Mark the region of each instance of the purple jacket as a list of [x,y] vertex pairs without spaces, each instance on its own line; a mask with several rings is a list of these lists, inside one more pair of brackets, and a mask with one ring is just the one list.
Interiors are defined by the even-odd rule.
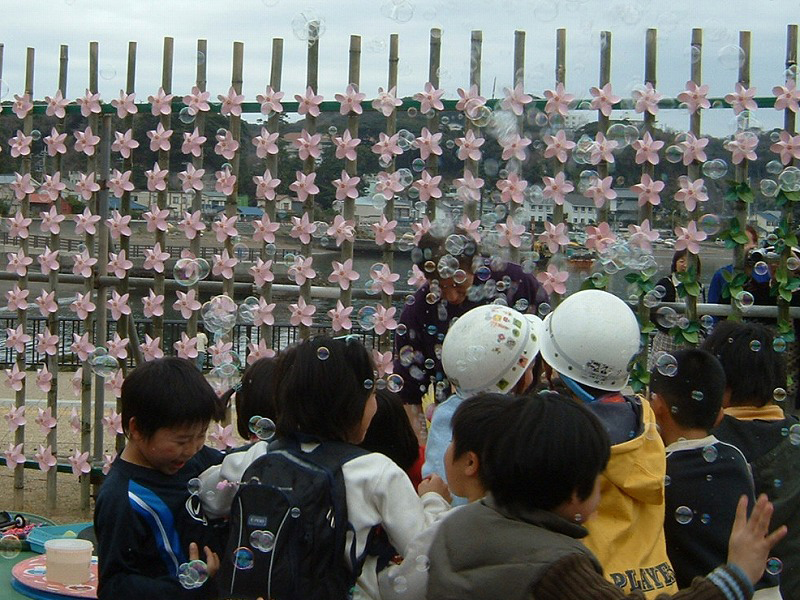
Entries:
[[482,281],[476,276],[468,297],[460,305],[450,305],[444,299],[429,305],[425,300],[430,287],[426,284],[413,295],[414,301],[405,303],[399,323],[405,326],[398,329],[395,336],[395,352],[394,373],[401,375],[405,383],[399,393],[406,404],[420,404],[424,394],[430,384],[442,381],[442,392],[436,395],[444,399],[450,395],[450,389],[445,379],[441,361],[441,346],[452,319],[459,317],[473,308],[490,303],[500,296],[505,298],[509,306],[523,312],[536,313],[540,304],[548,301],[548,295],[533,274],[525,273],[518,264],[508,263],[504,270],[492,271],[488,281]]

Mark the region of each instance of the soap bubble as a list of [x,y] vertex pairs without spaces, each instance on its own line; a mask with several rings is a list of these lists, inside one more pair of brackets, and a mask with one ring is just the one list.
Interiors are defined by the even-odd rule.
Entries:
[[688,524],[692,521],[693,517],[693,513],[691,509],[685,506],[679,506],[675,512],[675,518],[678,523],[684,525]]
[[716,214],[703,214],[698,221],[700,227],[707,235],[712,236],[718,233],[721,228],[721,220]]
[[267,441],[274,437],[276,428],[275,423],[268,418],[255,415],[249,419],[249,430],[260,440]]
[[99,74],[102,79],[110,80],[117,76],[117,72],[113,65],[107,64],[100,67]]
[[787,394],[786,390],[781,387],[776,387],[773,392],[773,399],[777,402],[782,402],[786,400]]
[[704,399],[704,395],[702,391],[697,390],[693,390],[691,393],[691,398],[696,401],[701,401]]
[[401,391],[403,387],[404,383],[402,376],[398,374],[390,374],[386,380],[387,388],[390,392],[397,393]]
[[375,307],[366,305],[357,312],[358,322],[362,329],[369,331],[373,330],[375,326],[375,318],[377,311]]
[[746,291],[741,291],[743,292],[738,293],[734,299],[736,306],[740,308],[745,308],[753,305],[754,301],[754,297],[751,293]]
[[773,341],[773,349],[776,353],[780,353],[785,351],[787,346],[786,340],[782,337],[776,337]]
[[20,553],[22,548],[22,544],[20,540],[16,535],[10,534],[4,534],[0,539],[0,557],[7,559],[15,559]]
[[668,162],[675,164],[681,162],[683,158],[684,150],[680,146],[676,145],[671,145],[666,148],[665,153],[665,157]]
[[111,378],[119,367],[119,363],[116,358],[108,354],[107,350],[102,347],[98,347],[89,355],[89,364],[91,369],[94,374],[103,378]]
[[190,124],[194,122],[196,117],[192,112],[189,107],[183,107],[178,114],[178,118],[182,123],[186,124]]
[[677,362],[674,356],[668,353],[664,353],[659,356],[656,361],[656,365],[658,372],[665,376],[671,377],[676,375],[678,368]]
[[715,159],[704,163],[703,162],[702,170],[703,174],[708,177],[715,180],[720,179],[726,175],[728,171],[728,165],[723,159]]
[[314,42],[325,33],[326,27],[325,21],[313,13],[312,9],[307,9],[295,16],[291,22],[293,32],[297,39],[310,42]]
[[757,340],[752,340],[749,345],[750,350],[754,352],[759,352],[761,349],[761,342]]
[[781,573],[783,566],[782,562],[779,558],[775,557],[771,557],[767,559],[766,566],[766,571],[771,575],[777,575]]
[[790,443],[795,446],[800,445],[800,424],[795,423],[789,428],[788,435]]
[[178,568],[178,579],[181,585],[185,589],[195,589],[200,587],[205,584],[209,577],[208,568],[205,562],[201,560],[194,560],[181,564]]
[[718,456],[718,452],[717,448],[713,445],[708,445],[702,449],[702,456],[706,462],[711,463],[717,460]]
[[200,479],[195,477],[191,479],[187,482],[187,490],[191,495],[195,495],[199,494],[202,488],[202,483]]
[[408,0],[389,0],[380,7],[381,15],[398,23],[406,23],[412,19],[414,14],[414,5]]
[[755,273],[761,276],[767,275],[769,272],[769,268],[766,262],[763,261],[759,261],[754,264],[753,270]]
[[251,533],[249,540],[252,547],[262,552],[269,552],[273,550],[275,542],[275,537],[272,532],[264,530],[256,530]]
[[656,322],[662,327],[669,329],[676,325],[678,318],[676,311],[672,308],[667,306],[661,306],[656,312]]
[[233,559],[234,568],[240,570],[247,570],[253,568],[254,564],[254,556],[252,550],[243,546],[234,550]]
[[189,258],[181,258],[176,261],[173,271],[173,275],[176,283],[187,288],[194,285],[200,280],[201,269],[197,260]]
[[736,45],[727,45],[718,50],[717,57],[718,62],[723,69],[730,70],[737,70],[744,64],[745,58],[745,51],[740,47]]
[[326,347],[322,346],[317,349],[317,355],[318,359],[323,361],[328,359],[330,355],[330,350]]

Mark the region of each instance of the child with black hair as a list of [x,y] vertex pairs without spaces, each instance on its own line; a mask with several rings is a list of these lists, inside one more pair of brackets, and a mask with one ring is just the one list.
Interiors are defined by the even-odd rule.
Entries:
[[[445,454],[444,464],[451,492],[472,502],[482,499],[486,492],[481,457],[497,436],[502,434],[495,425],[512,400],[511,396],[495,393],[483,393],[468,399],[458,406],[452,417],[452,438]],[[428,576],[428,552],[441,520],[439,520],[410,543],[401,564],[390,567],[379,575],[380,592],[382,600],[422,600],[426,599]],[[445,516],[460,508],[456,507],[441,516]]]
[[94,517],[94,526],[98,543],[99,575],[98,598],[117,600],[151,598],[215,598],[214,585],[210,581],[197,589],[185,590],[178,581],[178,566],[199,556],[198,546],[203,547],[210,576],[216,572],[220,562],[213,550],[219,546],[220,533],[209,526],[202,516],[188,512],[185,505],[189,497],[188,482],[208,467],[222,460],[221,453],[204,445],[209,422],[219,417],[220,408],[216,394],[193,363],[185,359],[170,357],[146,362],[130,372],[123,382],[121,396],[123,430],[127,439],[126,446],[114,463],[98,495]]
[[[774,525],[785,524],[792,530],[800,526],[800,471],[800,423],[796,417],[785,414],[779,403],[785,400],[786,375],[781,347],[784,340],[777,341],[771,330],[764,325],[750,322],[742,323],[728,320],[717,324],[701,347],[716,356],[724,369],[727,381],[723,399],[724,418],[712,432],[718,439],[733,444],[741,450],[752,469],[756,494],[766,493],[775,506]],[[783,563],[780,572],[780,587],[783,598],[800,598],[800,537],[795,532],[775,547],[775,556]]]
[[[484,452],[482,466],[489,492],[483,499],[451,513],[440,525],[431,547],[428,597],[438,600],[458,599],[485,600],[500,598],[507,600],[583,600],[642,597],[640,590],[627,594],[602,576],[603,569],[593,554],[579,540],[588,534],[583,526],[600,504],[601,474],[609,462],[611,451],[606,428],[586,406],[553,392],[544,392],[531,397],[514,399],[496,425],[502,432]],[[787,533],[783,526],[767,536],[772,507],[763,495],[757,502],[749,520],[746,516],[746,498],[740,499],[731,536],[727,564],[716,568],[705,578],[696,578],[690,588],[668,597],[686,600],[748,600],[753,594],[752,583],[761,577],[771,547]]]
[[[688,587],[694,578],[703,575],[727,559],[728,541],[735,517],[737,501],[744,494],[751,506],[755,501],[753,481],[746,459],[737,447],[719,440],[709,433],[721,415],[723,394],[725,390],[725,373],[719,361],[708,352],[698,349],[685,349],[674,354],[677,370],[666,375],[656,368],[651,371],[650,400],[666,448],[665,515],[664,528],[668,553],[680,589]],[[777,580],[768,574],[756,587],[774,595],[777,591]]]
[[[376,410],[373,360],[363,345],[355,336],[343,339],[318,336],[303,341],[282,351],[275,366],[274,383],[276,414],[276,438],[270,445],[270,452],[247,467],[247,472],[255,471],[273,456],[273,443],[280,453],[296,455],[299,451],[312,463],[327,447],[331,449],[362,443]],[[372,529],[380,525],[394,548],[402,554],[411,541],[432,522],[437,514],[449,508],[446,485],[437,476],[421,483],[418,496],[405,472],[384,454],[353,449],[352,456],[341,465],[337,475],[343,479],[349,532],[340,557],[334,557],[333,568],[355,571],[357,566],[353,561],[364,562],[356,584],[356,593],[361,597],[378,599],[377,558],[365,554]],[[314,586],[325,585],[330,572],[308,577],[314,565],[302,565],[304,575],[295,577],[292,583],[298,586],[293,592],[309,597],[318,592]],[[224,586],[236,593],[244,580],[253,572],[253,585],[266,585],[267,575],[254,571],[234,572]],[[248,533],[242,540],[229,541],[225,556],[233,556],[235,547],[248,543]],[[281,549],[276,546],[271,552],[279,561]],[[247,524],[250,515],[242,514],[243,523]],[[244,494],[247,484],[240,487],[240,494]],[[262,477],[257,484],[269,484]]]

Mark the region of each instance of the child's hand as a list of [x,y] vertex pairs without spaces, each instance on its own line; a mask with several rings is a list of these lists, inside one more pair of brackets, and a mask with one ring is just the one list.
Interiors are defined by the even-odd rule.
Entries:
[[447,485],[440,476],[434,474],[422,480],[418,487],[418,494],[421,496],[429,492],[435,492],[442,496],[445,500],[449,502],[451,501],[451,497],[449,489]]
[[[220,562],[218,556],[207,546],[204,547],[206,565],[209,578],[214,577],[220,566]],[[198,546],[195,542],[191,542],[189,548],[189,560],[199,560],[199,550]]]
[[768,535],[770,521],[773,511],[773,506],[768,500],[767,495],[763,494],[757,500],[749,519],[746,518],[747,500],[746,496],[742,496],[739,501],[729,540],[728,562],[734,564],[743,570],[753,584],[757,582],[763,574],[768,556],[771,550],[787,533],[787,527],[783,525]]

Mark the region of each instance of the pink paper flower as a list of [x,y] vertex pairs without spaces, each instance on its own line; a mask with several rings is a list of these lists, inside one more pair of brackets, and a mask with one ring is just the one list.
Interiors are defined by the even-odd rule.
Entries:
[[480,218],[473,221],[469,219],[470,218],[463,214],[459,226],[463,229],[464,235],[473,239],[477,245],[480,243],[482,237],[479,229],[481,225]]
[[21,130],[17,130],[16,135],[8,140],[11,147],[11,156],[15,158],[21,156],[28,156],[30,153],[30,146],[32,142],[32,136],[26,136]]
[[155,233],[157,230],[166,232],[169,227],[167,222],[170,212],[168,209],[160,209],[157,204],[152,204],[148,211],[144,212],[142,216],[146,223],[148,233]]
[[234,87],[231,86],[226,95],[218,95],[217,98],[222,104],[220,110],[221,114],[227,116],[235,116],[240,117],[242,113],[242,104],[244,100],[244,95],[237,93]]
[[164,296],[159,294],[157,295],[151,288],[148,292],[148,296],[142,298],[143,306],[143,313],[145,317],[150,318],[157,316],[163,316],[164,313],[163,308]]
[[43,365],[42,368],[37,371],[36,380],[36,385],[41,391],[48,394],[52,386],[52,382],[53,376],[48,370],[46,365]]
[[396,311],[395,307],[387,308],[381,305],[376,306],[376,311],[373,317],[374,330],[378,335],[382,335],[388,331],[396,329],[398,324],[394,317]]
[[177,299],[173,304],[173,309],[180,312],[184,319],[188,319],[192,317],[193,312],[200,310],[202,304],[195,298],[196,294],[196,290],[189,290],[188,292],[176,291]]
[[45,111],[47,116],[52,117],[54,116],[60,119],[65,117],[66,113],[65,109],[69,105],[69,101],[64,98],[61,90],[57,90],[54,96],[45,96],[45,102],[48,104]]
[[7,301],[7,310],[12,311],[22,311],[27,310],[28,303],[27,298],[30,292],[28,289],[20,289],[16,283],[13,288],[5,293],[5,297]]
[[781,131],[779,135],[779,140],[769,147],[772,152],[780,155],[781,162],[785,165],[789,164],[794,159],[800,159],[800,135],[791,136],[787,131]]
[[82,152],[88,156],[93,156],[95,153],[96,147],[100,140],[99,136],[93,134],[91,126],[87,126],[84,131],[75,131],[74,135],[76,139],[74,147],[75,151]]
[[275,243],[275,233],[279,230],[280,226],[276,221],[274,224],[265,212],[260,219],[253,221],[253,237],[254,241],[268,243]]
[[316,306],[312,304],[307,304],[303,297],[299,297],[297,304],[290,304],[290,324],[294,326],[302,325],[311,326],[313,322],[313,315],[316,311]]
[[[31,174],[28,173],[22,174],[15,172],[15,181],[10,185],[13,191],[17,200],[23,200],[27,194],[32,194],[35,190]],[[27,235],[27,228],[26,233]]]
[[101,470],[104,475],[108,475],[110,471],[117,456],[117,452],[115,451],[110,454],[103,454],[103,464]]
[[35,454],[35,457],[39,465],[40,471],[46,472],[57,464],[57,458],[52,453],[52,448],[49,444],[46,448],[40,444],[39,449]]
[[179,227],[183,232],[186,238],[190,240],[195,239],[199,233],[205,230],[206,226],[202,221],[202,214],[199,210],[192,213],[184,212],[184,218],[179,223]]
[[543,197],[551,199],[556,205],[563,205],[566,195],[574,190],[573,184],[566,179],[564,172],[558,172],[554,178],[543,176],[544,185],[543,192]]
[[472,172],[466,169],[462,178],[453,179],[453,184],[455,185],[459,198],[466,200],[478,201],[480,198],[480,190],[484,184],[484,180],[481,178],[473,176]]
[[212,224],[212,230],[216,236],[217,242],[224,243],[229,238],[238,237],[238,232],[236,228],[236,223],[238,220],[238,216],[227,217],[223,213]]
[[134,191],[134,186],[130,179],[132,173],[131,169],[122,173],[118,170],[114,169],[110,178],[108,181],[108,185],[109,189],[114,196],[120,199],[126,191]]
[[611,229],[607,222],[603,222],[596,226],[587,226],[585,230],[587,237],[585,244],[586,249],[594,249],[598,252],[602,253],[605,249],[616,241],[616,236]]
[[[75,434],[79,434],[81,432],[82,426],[81,420],[75,408],[73,408],[70,415],[69,422],[71,431]],[[81,392],[81,386],[82,368],[79,368],[75,373],[71,379],[74,395],[80,398]],[[77,383],[77,392],[76,389],[76,381]]]
[[659,163],[658,151],[665,145],[663,141],[653,139],[649,132],[645,132],[641,140],[634,141],[631,146],[636,152],[635,161],[638,165],[647,162],[654,165]]
[[774,108],[777,110],[790,110],[796,114],[800,108],[800,90],[796,90],[796,81],[793,79],[788,79],[785,86],[777,86],[773,87],[773,95],[777,96]]
[[298,113],[301,115],[309,115],[315,117],[319,116],[320,112],[320,105],[323,100],[323,96],[316,94],[310,85],[308,86],[304,95],[295,95],[294,97],[299,104],[298,109]]
[[419,201],[426,202],[433,198],[442,198],[442,192],[439,187],[442,177],[441,175],[431,176],[426,170],[422,170],[420,179],[415,181],[412,185],[414,187],[419,191]]
[[[100,191],[100,185],[95,180],[95,172],[91,172],[87,174],[79,174],[79,181],[75,184],[76,190],[84,200],[89,201],[94,193]],[[77,233],[77,226],[76,231]]]
[[103,425],[109,437],[112,438],[123,433],[122,420],[122,415],[112,408],[111,413],[103,417],[102,420]]
[[42,274],[48,274],[52,271],[58,271],[60,267],[58,260],[59,250],[51,251],[46,245],[41,254],[36,258],[39,263]]
[[353,241],[355,238],[355,223],[349,220],[345,220],[342,215],[336,215],[333,222],[327,230],[327,235],[334,237],[334,238],[338,247],[345,241]]
[[678,226],[675,229],[676,238],[675,247],[675,251],[686,250],[693,254],[698,254],[700,250],[699,243],[707,238],[707,234],[703,231],[698,231],[696,222],[691,220],[686,228]]
[[706,98],[710,88],[707,84],[698,86],[694,81],[690,80],[686,82],[686,87],[685,91],[679,93],[677,97],[678,101],[686,104],[687,109],[690,114],[694,114],[697,110],[710,108],[710,101]]
[[288,276],[294,278],[298,286],[303,285],[306,281],[316,277],[316,271],[312,268],[313,257],[306,258],[300,255],[296,255],[293,264],[288,267],[287,272]]
[[559,251],[561,246],[565,247],[569,245],[569,238],[567,235],[567,226],[564,222],[554,225],[547,221],[544,221],[544,230],[539,236],[539,241],[547,246],[551,253],[555,253]]
[[86,361],[89,355],[95,350],[95,346],[89,341],[89,333],[84,333],[83,335],[73,334],[73,343],[70,348],[72,352],[76,354],[80,361]]
[[215,190],[227,196],[229,196],[233,194],[236,184],[237,177],[231,173],[229,168],[226,166],[223,170],[215,172],[216,181]]
[[335,153],[336,159],[344,159],[352,161],[356,160],[357,156],[356,148],[360,144],[361,140],[360,138],[353,138],[349,131],[350,130],[345,130],[341,137],[336,137],[332,139],[336,147]]
[[107,306],[111,312],[112,319],[116,321],[120,319],[122,315],[131,315],[131,310],[128,304],[129,294],[120,295],[116,290],[112,290],[112,297],[107,302]]
[[165,129],[161,123],[158,123],[156,129],[147,131],[147,137],[150,138],[150,149],[152,152],[165,151],[169,151],[171,147],[170,138],[173,133],[173,129]]
[[426,82],[423,91],[415,94],[413,98],[420,103],[420,111],[422,114],[426,114],[434,110],[444,111],[444,106],[440,98],[445,94],[445,89],[438,89],[430,82]]
[[752,111],[757,110],[757,105],[754,99],[757,91],[755,87],[748,88],[744,87],[741,83],[737,82],[735,86],[735,91],[726,95],[725,99],[733,108],[734,114],[738,114],[745,110]]
[[416,264],[414,264],[411,269],[411,273],[407,284],[418,289],[427,283],[427,280],[424,273],[422,272]]
[[25,464],[26,459],[23,452],[23,443],[17,444],[16,446],[10,442],[8,448],[4,454],[6,461],[6,465],[12,472],[19,465]]
[[210,99],[210,92],[206,91],[201,91],[197,85],[193,86],[190,94],[184,96],[183,101],[187,108],[190,115],[196,115],[200,112],[206,112],[210,110],[209,97]]
[[173,346],[177,354],[181,358],[192,359],[192,360],[196,359],[198,355],[197,344],[198,338],[196,337],[189,338],[186,332],[181,332],[181,340],[174,342]]
[[512,157],[522,161],[526,160],[527,152],[526,148],[531,144],[531,140],[525,137],[521,137],[516,132],[498,141],[503,148],[502,157],[503,160],[510,160]]
[[278,154],[279,150],[277,143],[279,136],[279,132],[270,133],[264,126],[261,129],[260,135],[253,138],[251,143],[255,146],[257,156],[262,159],[268,155],[274,155]]
[[604,116],[608,117],[610,116],[614,105],[620,102],[621,98],[613,94],[611,83],[608,83],[601,88],[593,87],[590,88],[590,93],[593,98],[590,103],[590,107],[601,112]]
[[32,337],[25,332],[22,325],[20,325],[13,329],[10,328],[6,329],[6,346],[11,348],[18,353],[23,353],[27,344],[31,342]]
[[568,113],[569,104],[575,99],[574,95],[566,92],[563,83],[558,82],[555,90],[544,90],[544,96],[547,100],[544,111],[549,115],[557,114],[561,116],[566,117]]
[[505,224],[501,223],[497,223],[497,229],[500,235],[499,244],[505,247],[510,246],[518,249],[521,245],[521,236],[525,231],[525,226],[515,222],[510,215],[507,219]]
[[363,111],[361,103],[367,96],[363,93],[359,92],[357,84],[349,84],[344,94],[335,94],[335,98],[340,104],[340,115],[347,115],[351,113],[360,115]]
[[379,377],[383,377],[394,372],[393,367],[394,362],[393,357],[393,353],[389,351],[381,353],[379,350],[373,349],[372,354],[374,364]]
[[475,117],[478,113],[478,109],[485,106],[486,100],[483,96],[480,95],[477,85],[473,84],[467,91],[461,88],[457,88],[459,99],[456,104],[456,110],[462,111],[470,118]]
[[181,150],[183,154],[192,155],[199,158],[202,154],[202,145],[207,141],[207,137],[200,135],[198,128],[196,126],[191,133],[187,132],[183,133],[183,140]]
[[271,358],[275,356],[275,350],[266,348],[266,343],[264,339],[261,339],[258,344],[252,343],[248,345],[247,365],[251,365],[262,358]]
[[55,291],[48,292],[47,290],[43,289],[35,300],[35,302],[39,308],[41,315],[46,318],[49,315],[58,312],[58,306],[55,299]]
[[397,133],[389,137],[386,133],[380,132],[379,135],[379,141],[372,146],[372,152],[379,155],[381,160],[385,162],[391,161],[396,156],[402,155],[403,151],[399,145],[399,134]]
[[505,110],[509,110],[518,116],[522,116],[525,105],[531,103],[533,99],[530,95],[524,93],[523,86],[520,82],[512,89],[506,87],[504,90],[505,97],[500,106]]
[[351,177],[345,170],[341,170],[341,177],[332,181],[333,186],[336,191],[335,195],[337,200],[343,200],[347,198],[356,199],[359,194],[357,187],[361,180],[360,177],[355,176]]
[[513,202],[519,204],[524,203],[524,192],[528,185],[527,181],[520,179],[517,173],[511,172],[506,179],[501,179],[496,183],[497,187],[501,192],[501,201],[505,203]]
[[27,239],[29,235],[28,228],[33,220],[23,216],[21,212],[17,211],[14,216],[9,218],[9,235],[12,237],[16,237],[22,239]]
[[82,320],[86,319],[88,315],[96,310],[96,305],[91,300],[91,293],[81,294],[83,293],[77,293],[75,299],[70,306],[71,310]]
[[554,293],[561,294],[566,293],[566,282],[569,277],[569,273],[566,271],[560,271],[555,265],[549,265],[547,271],[541,272],[536,275],[537,280],[541,283],[547,293],[550,294]]
[[120,153],[121,156],[125,158],[129,158],[132,150],[138,148],[139,144],[137,140],[133,139],[133,132],[131,128],[123,132],[114,131],[115,140],[112,144],[112,150]]
[[484,138],[480,137],[476,137],[472,130],[468,130],[465,135],[465,137],[455,139],[456,146],[459,146],[458,155],[459,160],[465,160],[469,159],[474,160],[480,160],[482,153],[480,148],[485,142]]
[[281,101],[284,96],[284,92],[280,91],[275,91],[271,86],[267,86],[265,93],[257,95],[256,99],[261,105],[261,114],[268,115],[272,112],[279,113],[283,113],[283,107]]
[[224,133],[217,133],[215,137],[217,143],[214,150],[217,155],[220,155],[229,160],[233,159],[240,144],[233,136],[232,132],[228,130],[224,130]]
[[617,197],[617,193],[611,187],[613,178],[610,176],[603,178],[596,178],[583,194],[587,197],[592,198],[597,208],[602,207],[607,201]]
[[81,253],[73,256],[73,273],[82,277],[87,278],[91,276],[92,272],[92,267],[97,264],[97,259],[90,256],[87,250],[83,250]]
[[262,298],[260,298],[257,306],[253,312],[254,320],[254,325],[258,326],[265,325],[274,325],[274,317],[273,312],[276,306],[276,303],[268,303]]
[[8,425],[9,431],[13,433],[18,429],[16,428],[26,425],[27,421],[25,417],[25,406],[18,407],[11,407],[4,417]]
[[8,253],[7,256],[8,261],[7,264],[7,270],[16,273],[19,277],[23,277],[27,274],[28,267],[32,264],[33,260],[31,257],[25,255],[24,250],[20,249],[18,253]]
[[642,88],[633,90],[632,97],[635,103],[634,110],[638,113],[642,113],[647,112],[653,115],[658,114],[658,102],[663,98],[662,94],[658,93],[650,82],[647,82]]
[[607,139],[602,132],[597,132],[595,140],[591,146],[590,157],[589,161],[592,165],[596,165],[603,161],[610,163],[615,163],[613,152],[619,145],[617,141]]
[[393,273],[388,265],[380,262],[379,268],[374,268],[379,265],[374,265],[370,272],[370,276],[373,281],[373,291],[380,292],[389,295],[393,294],[395,290],[395,284],[400,278],[399,274]]
[[304,128],[296,139],[295,138],[294,144],[298,149],[298,155],[301,160],[306,160],[310,158],[318,159],[321,154],[320,141],[321,143],[321,134],[310,135]]
[[102,110],[101,106],[100,93],[93,93],[86,89],[84,96],[76,99],[77,104],[80,106],[82,116],[86,118],[93,114],[100,114]]
[[352,259],[348,259],[343,263],[336,261],[332,261],[332,271],[328,278],[329,282],[339,285],[342,290],[346,290],[350,288],[351,282],[354,282],[360,278],[359,273],[353,269],[352,263]]
[[273,178],[269,169],[266,169],[263,176],[254,176],[253,180],[256,185],[256,197],[270,201],[274,200],[276,195],[276,190],[281,181],[279,178]]
[[147,189],[152,192],[161,191],[165,191],[167,188],[167,177],[170,172],[166,169],[161,169],[157,162],[153,164],[153,169],[145,171],[145,175],[147,179]]
[[758,137],[754,133],[747,131],[735,133],[734,139],[727,143],[727,149],[732,152],[731,162],[734,164],[739,164],[745,160],[753,161],[757,160],[757,156],[755,150],[758,144]]
[[309,195],[314,195],[319,193],[319,189],[315,184],[316,173],[314,172],[307,174],[307,175],[299,171],[296,171],[296,181],[289,185],[290,190],[296,193],[299,201],[303,202],[307,199]]
[[696,138],[693,134],[689,132],[681,143],[681,147],[683,148],[683,163],[686,167],[695,161],[700,162],[704,162],[707,160],[707,156],[705,152],[705,148],[709,141],[707,138]]
[[88,474],[91,470],[89,455],[88,451],[82,453],[76,449],[72,455],[68,456],[68,460],[71,466],[73,475],[79,477],[83,475]]
[[172,109],[171,104],[174,96],[171,94],[166,94],[162,86],[160,87],[155,95],[148,96],[148,100],[151,104],[151,112],[153,116],[167,115],[171,114]]
[[416,146],[420,152],[420,156],[423,160],[427,160],[431,154],[438,156],[442,156],[442,150],[440,143],[443,134],[440,132],[433,134],[429,131],[427,127],[423,127],[420,136],[415,139]]
[[31,100],[30,94],[26,93],[21,96],[14,94],[15,100],[12,105],[12,111],[14,112],[18,119],[24,119],[33,108],[33,104]]
[[43,138],[47,149],[48,155],[52,157],[56,156],[58,154],[66,154],[67,150],[65,142],[67,134],[65,133],[59,133],[54,126],[51,130],[51,134]]
[[352,306],[345,307],[340,300],[337,300],[336,308],[329,310],[327,314],[331,318],[333,331],[336,332],[343,330],[348,330],[352,329],[352,323],[350,316],[353,310]]
[[113,273],[118,279],[123,279],[126,275],[128,270],[133,267],[133,262],[127,259],[125,250],[124,249],[117,253],[109,253],[110,259],[107,266],[109,272]]
[[311,236],[315,233],[317,228],[316,224],[310,221],[308,213],[303,213],[302,217],[292,217],[292,227],[290,231],[290,236],[301,241],[302,244],[309,244],[311,240]]
[[144,250],[145,256],[143,263],[143,267],[148,270],[153,270],[159,273],[164,273],[164,262],[170,257],[169,253],[162,251],[160,243],[156,242],[153,248]]
[[687,211],[694,211],[698,203],[708,201],[708,196],[704,188],[704,180],[700,178],[692,180],[685,176],[679,177],[679,189],[675,192],[674,199],[679,202],[683,202]]
[[431,227],[431,223],[427,216],[423,216],[421,221],[412,223],[411,226],[414,233],[414,243],[418,244],[423,236],[430,231]]
[[58,345],[59,339],[58,335],[51,334],[46,330],[36,335],[36,349],[38,353],[54,356],[58,353]]
[[660,235],[658,231],[654,231],[650,229],[649,219],[645,219],[641,225],[630,224],[628,227],[630,234],[629,243],[634,246],[636,246],[647,252],[652,252],[652,243],[659,239]]
[[236,439],[234,438],[233,431],[233,423],[223,427],[222,425],[217,423],[209,434],[209,438],[213,445],[219,450],[226,450],[227,448],[231,448],[237,445]]
[[215,275],[221,276],[225,279],[232,279],[234,274],[235,267],[239,262],[236,257],[231,257],[227,249],[224,249],[221,254],[213,254],[214,262],[212,269],[212,273]]
[[377,182],[375,186],[376,193],[383,194],[386,199],[389,200],[395,197],[395,194],[402,192],[404,187],[400,180],[401,174],[397,171],[390,173],[384,171],[380,171],[377,176]]
[[371,224],[375,237],[375,241],[376,245],[390,244],[395,242],[396,238],[395,229],[397,225],[397,220],[388,221],[385,215],[381,215],[379,222]]
[[576,143],[567,139],[564,130],[559,130],[554,136],[550,135],[543,136],[546,146],[544,154],[545,158],[550,158],[555,157],[560,163],[566,163],[568,159],[568,153],[575,148]]
[[87,207],[82,214],[75,216],[75,233],[87,233],[92,235],[96,234],[96,225],[99,221],[101,216],[92,214],[88,207]]
[[61,181],[61,176],[60,172],[57,172],[52,175],[44,175],[44,182],[40,188],[40,192],[45,193],[51,201],[57,200],[63,190],[66,189],[66,184]]
[[396,86],[386,91],[381,87],[378,88],[378,93],[372,104],[374,109],[381,112],[385,117],[389,117],[394,112],[396,108],[402,105],[402,101],[396,97]]
[[145,334],[145,340],[140,346],[144,359],[147,361],[163,358],[164,353],[160,346],[161,341],[161,337],[152,338],[147,334]]
[[638,205],[642,206],[648,203],[654,206],[659,205],[661,201],[660,196],[660,192],[665,188],[665,182],[658,180],[653,180],[650,175],[646,173],[642,175],[640,183],[631,186],[631,190],[638,195]]
[[[15,362],[10,369],[6,369],[5,374],[6,378],[5,385],[15,391],[20,391],[23,389],[26,375],[25,376],[25,371],[20,371],[18,366]],[[24,406],[22,410],[24,415]]]
[[38,408],[38,415],[35,419],[35,423],[40,427],[40,431],[43,435],[47,435],[51,430],[57,426],[57,419],[52,416],[52,411],[50,407],[44,409]]
[[179,173],[178,177],[181,182],[183,192],[202,191],[204,187],[203,178],[206,169],[197,169],[190,163],[186,166],[186,170]]

